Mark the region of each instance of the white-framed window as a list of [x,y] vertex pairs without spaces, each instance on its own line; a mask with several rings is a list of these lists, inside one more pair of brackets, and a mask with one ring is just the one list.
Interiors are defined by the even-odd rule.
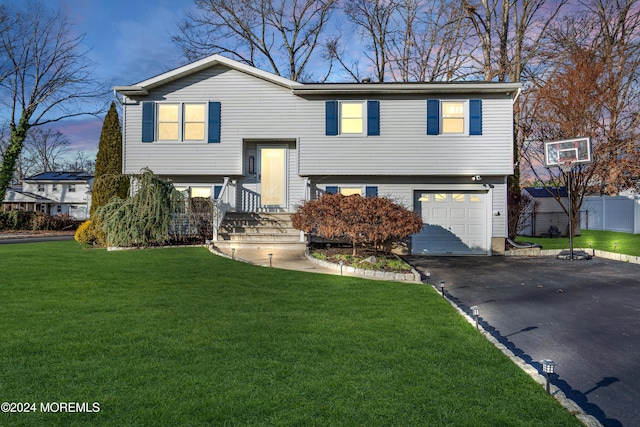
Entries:
[[449,135],[458,136],[462,135],[475,136],[483,134],[482,123],[482,99],[448,99],[444,100],[434,99],[427,99],[427,135]]
[[202,103],[157,103],[157,124],[156,122],[158,141],[204,141],[206,133],[206,104]]
[[340,135],[362,135],[366,134],[365,124],[366,110],[366,102],[362,101],[341,101],[339,115],[340,113]]
[[190,141],[203,141],[205,138],[205,104],[199,103],[201,104],[183,104],[183,139]]
[[40,192],[44,192],[45,190],[45,185],[43,184],[37,184],[37,191]]
[[74,184],[69,184],[68,187],[68,192],[75,192],[76,190],[76,185]]
[[53,192],[57,192],[58,190],[58,186],[55,182],[53,185],[52,183],[52,190]]
[[442,114],[441,118],[442,134],[461,134],[465,133],[465,101],[442,101],[441,106]]
[[179,104],[158,104],[157,123],[157,127],[158,139],[162,141],[177,141],[179,137]]

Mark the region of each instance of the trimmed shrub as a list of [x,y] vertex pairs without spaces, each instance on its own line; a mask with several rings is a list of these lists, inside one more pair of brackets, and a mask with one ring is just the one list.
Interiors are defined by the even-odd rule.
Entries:
[[92,221],[88,220],[81,224],[77,229],[74,235],[74,239],[81,244],[91,244],[94,240],[93,235],[90,230],[91,229]]
[[357,245],[367,244],[376,247],[380,243],[390,240],[400,240],[421,230],[423,226],[423,221],[419,215],[385,197],[370,197],[364,198],[358,195],[344,196],[340,194],[324,194],[318,199],[308,201],[298,208],[292,219],[294,228],[329,239],[345,239],[352,243],[354,257]]

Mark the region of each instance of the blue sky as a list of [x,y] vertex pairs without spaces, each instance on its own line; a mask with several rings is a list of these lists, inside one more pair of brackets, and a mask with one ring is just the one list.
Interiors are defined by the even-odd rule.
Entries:
[[[45,0],[41,2],[51,9],[58,9],[67,16],[75,32],[85,35],[84,44],[90,49],[89,56],[96,64],[96,77],[106,82],[104,92],[109,91],[113,85],[126,85],[141,81],[179,65],[180,52],[169,37],[176,32],[178,24],[187,11],[194,9],[193,0]],[[86,118],[62,121],[55,126],[70,140],[72,147],[69,157],[75,157],[75,152],[81,150],[93,156],[97,151],[102,124],[102,119],[87,117]],[[17,8],[23,0],[6,0],[3,2]]]

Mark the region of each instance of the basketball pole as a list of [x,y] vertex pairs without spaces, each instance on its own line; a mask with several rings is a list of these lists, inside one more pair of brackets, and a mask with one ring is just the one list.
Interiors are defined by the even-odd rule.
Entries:
[[563,172],[567,174],[567,183],[568,205],[568,217],[569,228],[568,232],[569,236],[569,259],[572,260],[574,259],[573,236],[573,222],[572,199],[572,175],[573,171],[574,163],[573,161],[567,161],[563,162],[557,162]]
[[572,260],[574,259],[573,252],[573,225],[572,202],[572,177],[573,165],[572,165],[568,172],[567,176],[568,188],[568,193],[569,215],[569,229],[570,259]]

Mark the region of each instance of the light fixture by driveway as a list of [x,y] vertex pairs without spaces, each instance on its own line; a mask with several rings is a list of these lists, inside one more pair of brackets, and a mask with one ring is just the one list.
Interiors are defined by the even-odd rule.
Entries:
[[273,254],[271,253],[268,254],[269,260],[269,266],[272,267],[272,262]]
[[445,297],[444,292],[445,282],[446,281],[442,280],[439,282],[441,291],[443,298]]
[[477,306],[472,306],[471,309],[473,315],[475,319],[476,327],[476,329],[480,330],[479,329],[478,321],[479,313],[479,307]]
[[341,277],[343,275],[343,271],[344,261],[342,260],[339,261],[340,269],[340,273]]
[[543,372],[545,373],[546,377],[546,390],[550,395],[550,375],[554,373],[556,364],[553,360],[548,359],[545,359],[540,361],[541,365],[542,363]]
[[235,258],[235,253],[236,249],[235,248],[231,248],[231,252],[232,260],[236,259]]

